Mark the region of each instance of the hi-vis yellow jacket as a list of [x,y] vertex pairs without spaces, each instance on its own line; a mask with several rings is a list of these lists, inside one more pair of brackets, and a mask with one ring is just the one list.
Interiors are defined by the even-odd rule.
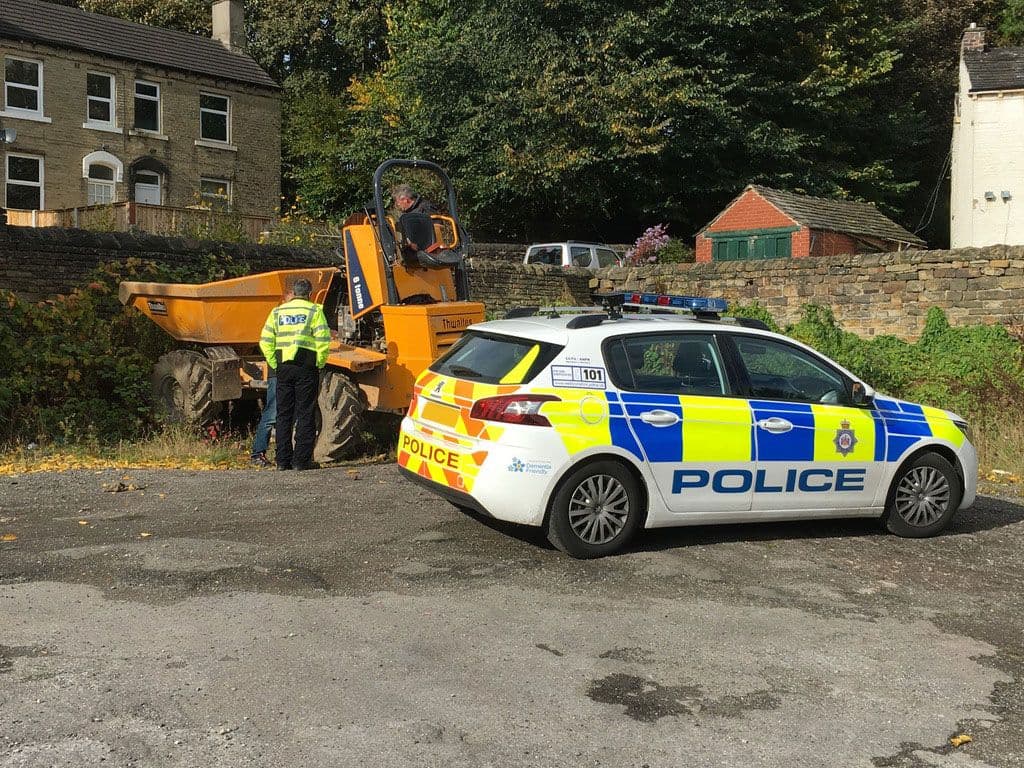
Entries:
[[270,367],[276,369],[279,363],[304,359],[308,355],[300,355],[300,350],[307,350],[309,355],[315,355],[316,368],[323,368],[328,357],[330,333],[322,307],[305,299],[296,298],[273,309],[269,314],[261,334],[260,348]]

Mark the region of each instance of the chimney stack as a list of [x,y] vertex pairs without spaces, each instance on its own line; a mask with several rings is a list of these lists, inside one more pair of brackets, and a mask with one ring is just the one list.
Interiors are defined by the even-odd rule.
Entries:
[[242,0],[216,0],[212,7],[212,37],[217,40],[226,48],[237,53],[244,53],[246,41],[245,36],[244,13]]
[[961,53],[974,52],[984,52],[986,48],[985,34],[986,30],[982,27],[978,27],[976,23],[971,23],[968,29],[965,30],[962,40],[961,49]]

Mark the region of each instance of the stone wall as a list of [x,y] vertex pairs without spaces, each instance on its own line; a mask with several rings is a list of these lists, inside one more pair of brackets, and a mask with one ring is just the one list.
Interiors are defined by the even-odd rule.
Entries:
[[993,246],[986,248],[949,251],[916,251],[821,258],[738,261],[655,266],[638,269],[618,268],[602,270],[594,284],[596,290],[637,290],[719,297],[740,303],[761,302],[781,325],[798,321],[802,305],[812,303],[831,307],[843,328],[865,336],[892,334],[910,340],[920,335],[928,309],[934,305],[944,309],[953,325],[984,323],[1016,324],[1024,321],[1024,246]]
[[[782,325],[798,320],[802,305],[812,303],[830,306],[844,328],[866,336],[888,333],[912,340],[920,334],[929,307],[943,307],[953,324],[993,323],[1014,324],[1024,323],[1024,247],[997,246],[953,251],[916,251],[841,257],[661,265],[639,268],[609,268],[594,274],[585,270],[519,264],[510,254],[524,251],[523,246],[477,247],[469,268],[472,295],[486,304],[489,315],[499,315],[513,307],[532,305],[586,305],[593,290],[635,290],[722,297],[737,303],[761,302]],[[77,287],[101,263],[136,258],[183,265],[209,253],[224,253],[258,271],[337,263],[333,252],[204,242],[126,233],[96,233],[77,230],[0,228],[0,287],[34,300]]]
[[226,254],[236,261],[248,263],[257,271],[295,267],[316,266],[335,263],[334,253],[270,246],[206,242],[141,234],[116,232],[104,233],[81,230],[53,228],[38,229],[0,226],[0,289],[10,290],[25,298],[34,300],[69,291],[85,283],[87,277],[99,264],[110,262],[122,262],[134,258],[175,265],[185,265],[206,254]]
[[510,261],[484,260],[474,257],[469,273],[471,298],[484,302],[489,316],[500,316],[510,308],[522,306],[582,306],[591,304],[590,283],[594,276],[592,271],[576,268],[563,269],[541,265],[524,265]]

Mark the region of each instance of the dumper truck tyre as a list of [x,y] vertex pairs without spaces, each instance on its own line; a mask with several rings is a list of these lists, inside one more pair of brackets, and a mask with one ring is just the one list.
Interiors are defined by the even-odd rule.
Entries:
[[163,355],[155,365],[152,377],[153,397],[157,412],[173,423],[185,423],[202,427],[214,422],[222,415],[223,403],[213,400],[213,386],[212,367],[208,358],[199,352],[184,350],[176,350]]
[[339,371],[327,368],[321,371],[319,397],[320,430],[314,452],[314,460],[320,463],[327,463],[351,457],[362,443],[364,418],[367,406],[362,390],[347,376]]

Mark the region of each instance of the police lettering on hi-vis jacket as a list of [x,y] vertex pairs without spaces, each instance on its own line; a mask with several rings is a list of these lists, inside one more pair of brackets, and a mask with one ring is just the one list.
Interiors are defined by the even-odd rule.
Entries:
[[309,300],[312,290],[310,280],[298,279],[292,286],[293,299],[273,309],[268,316],[261,335],[260,348],[270,367],[275,370],[277,378],[277,433],[276,465],[279,470],[304,470],[314,468],[312,453],[316,437],[315,414],[319,384],[318,372],[326,363],[329,349],[330,333],[322,307]]

